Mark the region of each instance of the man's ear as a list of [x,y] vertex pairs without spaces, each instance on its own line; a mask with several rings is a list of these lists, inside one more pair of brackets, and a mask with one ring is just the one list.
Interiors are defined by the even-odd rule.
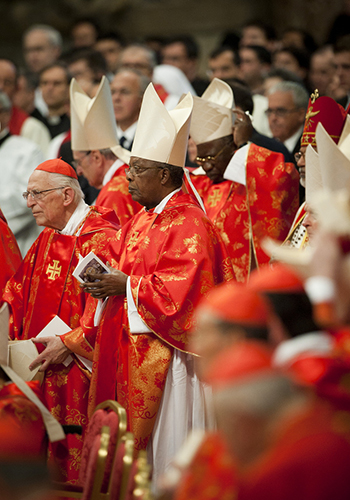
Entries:
[[166,168],[165,168],[161,170],[161,184],[164,186],[170,179],[170,171]]
[[61,190],[63,191],[64,203],[63,201],[64,206],[68,206],[72,204],[74,202],[75,194],[74,190],[70,187],[68,187],[68,186]]

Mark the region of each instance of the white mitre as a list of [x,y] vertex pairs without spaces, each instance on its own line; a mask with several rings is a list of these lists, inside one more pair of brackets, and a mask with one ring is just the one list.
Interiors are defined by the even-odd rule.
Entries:
[[166,163],[183,168],[185,163],[191,115],[193,106],[193,97],[188,93],[183,100],[171,111],[167,110],[156,92],[152,83],[147,88],[144,94],[132,149],[131,156]]
[[79,151],[86,151],[108,149],[112,149],[114,153],[125,162],[129,159],[130,153],[120,146],[118,140],[117,131],[110,88],[107,78],[103,75],[95,97],[91,98],[86,94],[76,80],[73,78],[70,85],[71,124],[72,146],[72,150]]
[[193,97],[193,110],[190,131],[191,137],[197,145],[227,136],[232,134],[232,110],[234,106],[234,99],[233,92],[230,86],[220,79],[214,78],[206,90],[201,97]]

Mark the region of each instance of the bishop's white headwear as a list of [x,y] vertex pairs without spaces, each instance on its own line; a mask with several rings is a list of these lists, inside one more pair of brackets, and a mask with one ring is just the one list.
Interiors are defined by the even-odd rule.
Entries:
[[214,78],[202,96],[193,98],[194,103],[191,123],[190,134],[192,138],[197,145],[227,136],[232,134],[232,109],[234,105],[234,99],[233,92],[230,86],[221,80]]
[[166,163],[180,167],[184,167],[193,102],[193,97],[189,94],[172,110],[169,112],[161,101],[152,84],[149,84],[144,94],[139,117],[135,136],[132,148],[131,155],[145,159]]

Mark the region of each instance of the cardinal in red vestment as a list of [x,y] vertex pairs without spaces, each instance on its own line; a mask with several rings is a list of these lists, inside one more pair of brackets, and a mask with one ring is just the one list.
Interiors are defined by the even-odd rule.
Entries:
[[90,392],[91,409],[102,400],[115,397],[127,410],[129,427],[134,434],[137,449],[148,448],[156,477],[166,466],[191,427],[199,422],[204,426],[205,412],[201,396],[194,401],[193,387],[198,388],[197,396],[203,392],[194,370],[193,359],[189,346],[190,332],[194,325],[194,309],[199,300],[214,286],[233,277],[231,264],[225,248],[215,228],[193,197],[182,190],[183,169],[193,97],[189,95],[172,111],[167,112],[151,84],[145,93],[127,174],[130,194],[145,207],[125,225],[118,236],[118,269],[108,275],[96,275],[100,282],[84,284],[85,289],[98,299],[109,297],[98,331]]
[[128,190],[128,183],[125,172],[130,156],[130,152],[122,148],[119,144],[110,88],[107,78],[103,76],[95,97],[91,98],[86,94],[73,77],[70,87],[71,119],[72,149],[78,175],[84,175],[88,181],[90,185],[101,190],[94,204],[113,209],[116,213],[122,226],[141,209],[141,205],[133,200]]
[[12,276],[18,268],[22,260],[21,254],[18,245],[14,236],[8,225],[5,217],[0,208],[0,235],[1,239],[0,250],[0,260],[1,264],[0,269],[0,282],[1,294],[3,293],[5,286],[7,282]]
[[214,79],[201,98],[194,98],[194,109],[190,133],[197,146],[197,154],[196,161],[202,168],[195,170],[192,180],[197,190],[202,197],[208,215],[218,229],[228,249],[237,281],[247,282],[251,269],[269,263],[269,258],[261,248],[261,242],[264,237],[273,235],[274,239],[284,241],[298,206],[298,174],[293,164],[285,163],[283,155],[252,144],[245,145],[235,153],[236,149],[232,133],[232,114],[233,96],[232,89],[223,81]]
[[[95,304],[86,305],[87,297],[72,274],[79,261],[80,256],[85,257],[91,250],[104,261],[116,264],[113,243],[119,228],[115,213],[101,207],[90,207],[85,204],[74,170],[59,158],[39,165],[28,181],[28,191],[24,194],[38,225],[46,227],[31,248],[13,278],[8,282],[3,297],[10,307],[10,336],[12,340],[34,339],[56,315],[73,330],[61,337],[55,336],[34,340],[41,351],[43,342],[47,347],[32,364],[31,368],[43,363],[40,370],[45,371],[43,389],[45,404],[61,424],[75,424],[85,427],[87,423],[87,406],[90,376],[87,366],[73,356],[67,367],[63,363],[71,353],[79,354],[88,359],[92,359],[95,330],[92,321],[95,311]],[[50,454],[60,468],[64,480],[75,482],[78,478],[82,438],[76,435],[68,435],[66,441],[50,444]]]

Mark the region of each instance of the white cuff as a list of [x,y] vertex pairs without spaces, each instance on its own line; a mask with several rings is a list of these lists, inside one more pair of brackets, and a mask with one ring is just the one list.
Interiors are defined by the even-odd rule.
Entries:
[[335,283],[332,279],[325,276],[312,276],[305,281],[304,286],[306,292],[310,300],[314,304],[325,302],[330,302],[334,300],[336,294]]
[[127,279],[126,289],[127,303],[127,310],[130,332],[131,333],[147,333],[151,331],[143,321],[137,310],[137,308],[132,294],[130,282],[130,275]]

